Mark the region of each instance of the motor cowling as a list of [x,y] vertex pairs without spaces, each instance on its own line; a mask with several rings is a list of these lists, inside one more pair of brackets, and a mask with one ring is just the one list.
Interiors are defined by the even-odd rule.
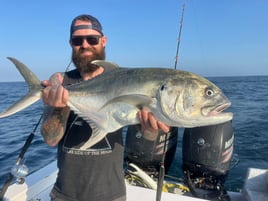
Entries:
[[166,133],[159,131],[157,139],[153,141],[148,140],[142,137],[140,130],[139,125],[134,126],[129,126],[126,137],[125,150],[125,162],[133,163],[146,172],[150,175],[157,177],[162,159],[163,158],[164,144],[166,143],[165,167],[166,173],[170,167],[174,157],[176,151],[178,134],[178,128],[171,128],[170,132]]
[[209,199],[220,200],[229,200],[229,197],[223,185],[229,173],[231,160],[233,151],[234,134],[233,133],[232,122],[230,121],[225,123],[216,125],[201,127],[192,128],[188,128],[184,130],[183,139],[183,166],[184,178],[185,182],[189,187],[193,195],[197,197]]

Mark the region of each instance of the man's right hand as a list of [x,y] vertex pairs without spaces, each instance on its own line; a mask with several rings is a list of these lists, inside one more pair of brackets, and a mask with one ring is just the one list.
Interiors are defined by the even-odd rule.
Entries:
[[68,90],[63,87],[62,85],[63,79],[63,75],[62,77],[61,73],[54,73],[49,80],[45,80],[44,79],[43,84],[45,87],[42,93],[42,97],[43,103],[49,106],[54,107],[60,108],[68,106],[67,105],[68,99],[69,97]]

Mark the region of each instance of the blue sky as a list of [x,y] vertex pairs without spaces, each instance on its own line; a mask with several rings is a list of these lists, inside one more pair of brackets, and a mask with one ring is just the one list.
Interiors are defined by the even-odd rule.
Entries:
[[[108,39],[108,44],[106,49],[107,59],[125,67],[167,67],[174,68],[175,58],[183,0],[123,0],[83,0],[67,1],[45,0],[41,1],[31,0],[1,0],[0,5],[1,16],[0,21],[1,26],[0,47],[0,81],[19,81],[23,79],[12,64],[5,58],[8,56],[15,57],[31,68],[41,80],[48,79],[51,74],[58,71],[64,71],[70,60],[71,50],[68,42],[69,36],[69,27],[72,19],[76,16],[83,13],[95,15],[101,22]],[[179,55],[179,62],[177,68],[193,72],[203,76],[267,75],[268,75],[268,0],[186,0],[186,4]]]

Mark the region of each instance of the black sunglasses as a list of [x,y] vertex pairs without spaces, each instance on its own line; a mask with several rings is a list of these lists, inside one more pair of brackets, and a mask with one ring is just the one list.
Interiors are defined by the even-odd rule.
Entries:
[[99,43],[99,39],[103,36],[99,35],[88,35],[84,36],[80,35],[82,36],[78,35],[80,36],[73,36],[71,37],[71,41],[72,45],[77,46],[81,46],[83,43],[85,39],[89,45],[97,45]]

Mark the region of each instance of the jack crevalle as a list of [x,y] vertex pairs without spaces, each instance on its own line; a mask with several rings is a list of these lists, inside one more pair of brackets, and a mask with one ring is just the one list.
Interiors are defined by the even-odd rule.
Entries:
[[[158,120],[163,122],[170,126],[177,127],[194,127],[212,125],[222,123],[231,120],[233,116],[231,112],[222,112],[229,107],[231,103],[219,88],[208,80],[202,77],[192,73],[173,69],[159,68],[121,68],[109,62],[99,60],[91,62],[96,65],[101,66],[105,69],[104,73],[90,80],[65,87],[69,90],[69,97],[68,106],[79,116],[86,120],[93,130],[91,138],[83,145],[82,149],[86,149],[92,146],[102,139],[109,133],[117,130],[127,125],[131,125],[138,124],[137,112],[143,108],[152,112]],[[11,115],[25,108],[40,99],[43,87],[41,83],[34,73],[18,60],[9,57],[27,82],[29,89],[28,93],[5,111],[0,114],[0,118]]]

